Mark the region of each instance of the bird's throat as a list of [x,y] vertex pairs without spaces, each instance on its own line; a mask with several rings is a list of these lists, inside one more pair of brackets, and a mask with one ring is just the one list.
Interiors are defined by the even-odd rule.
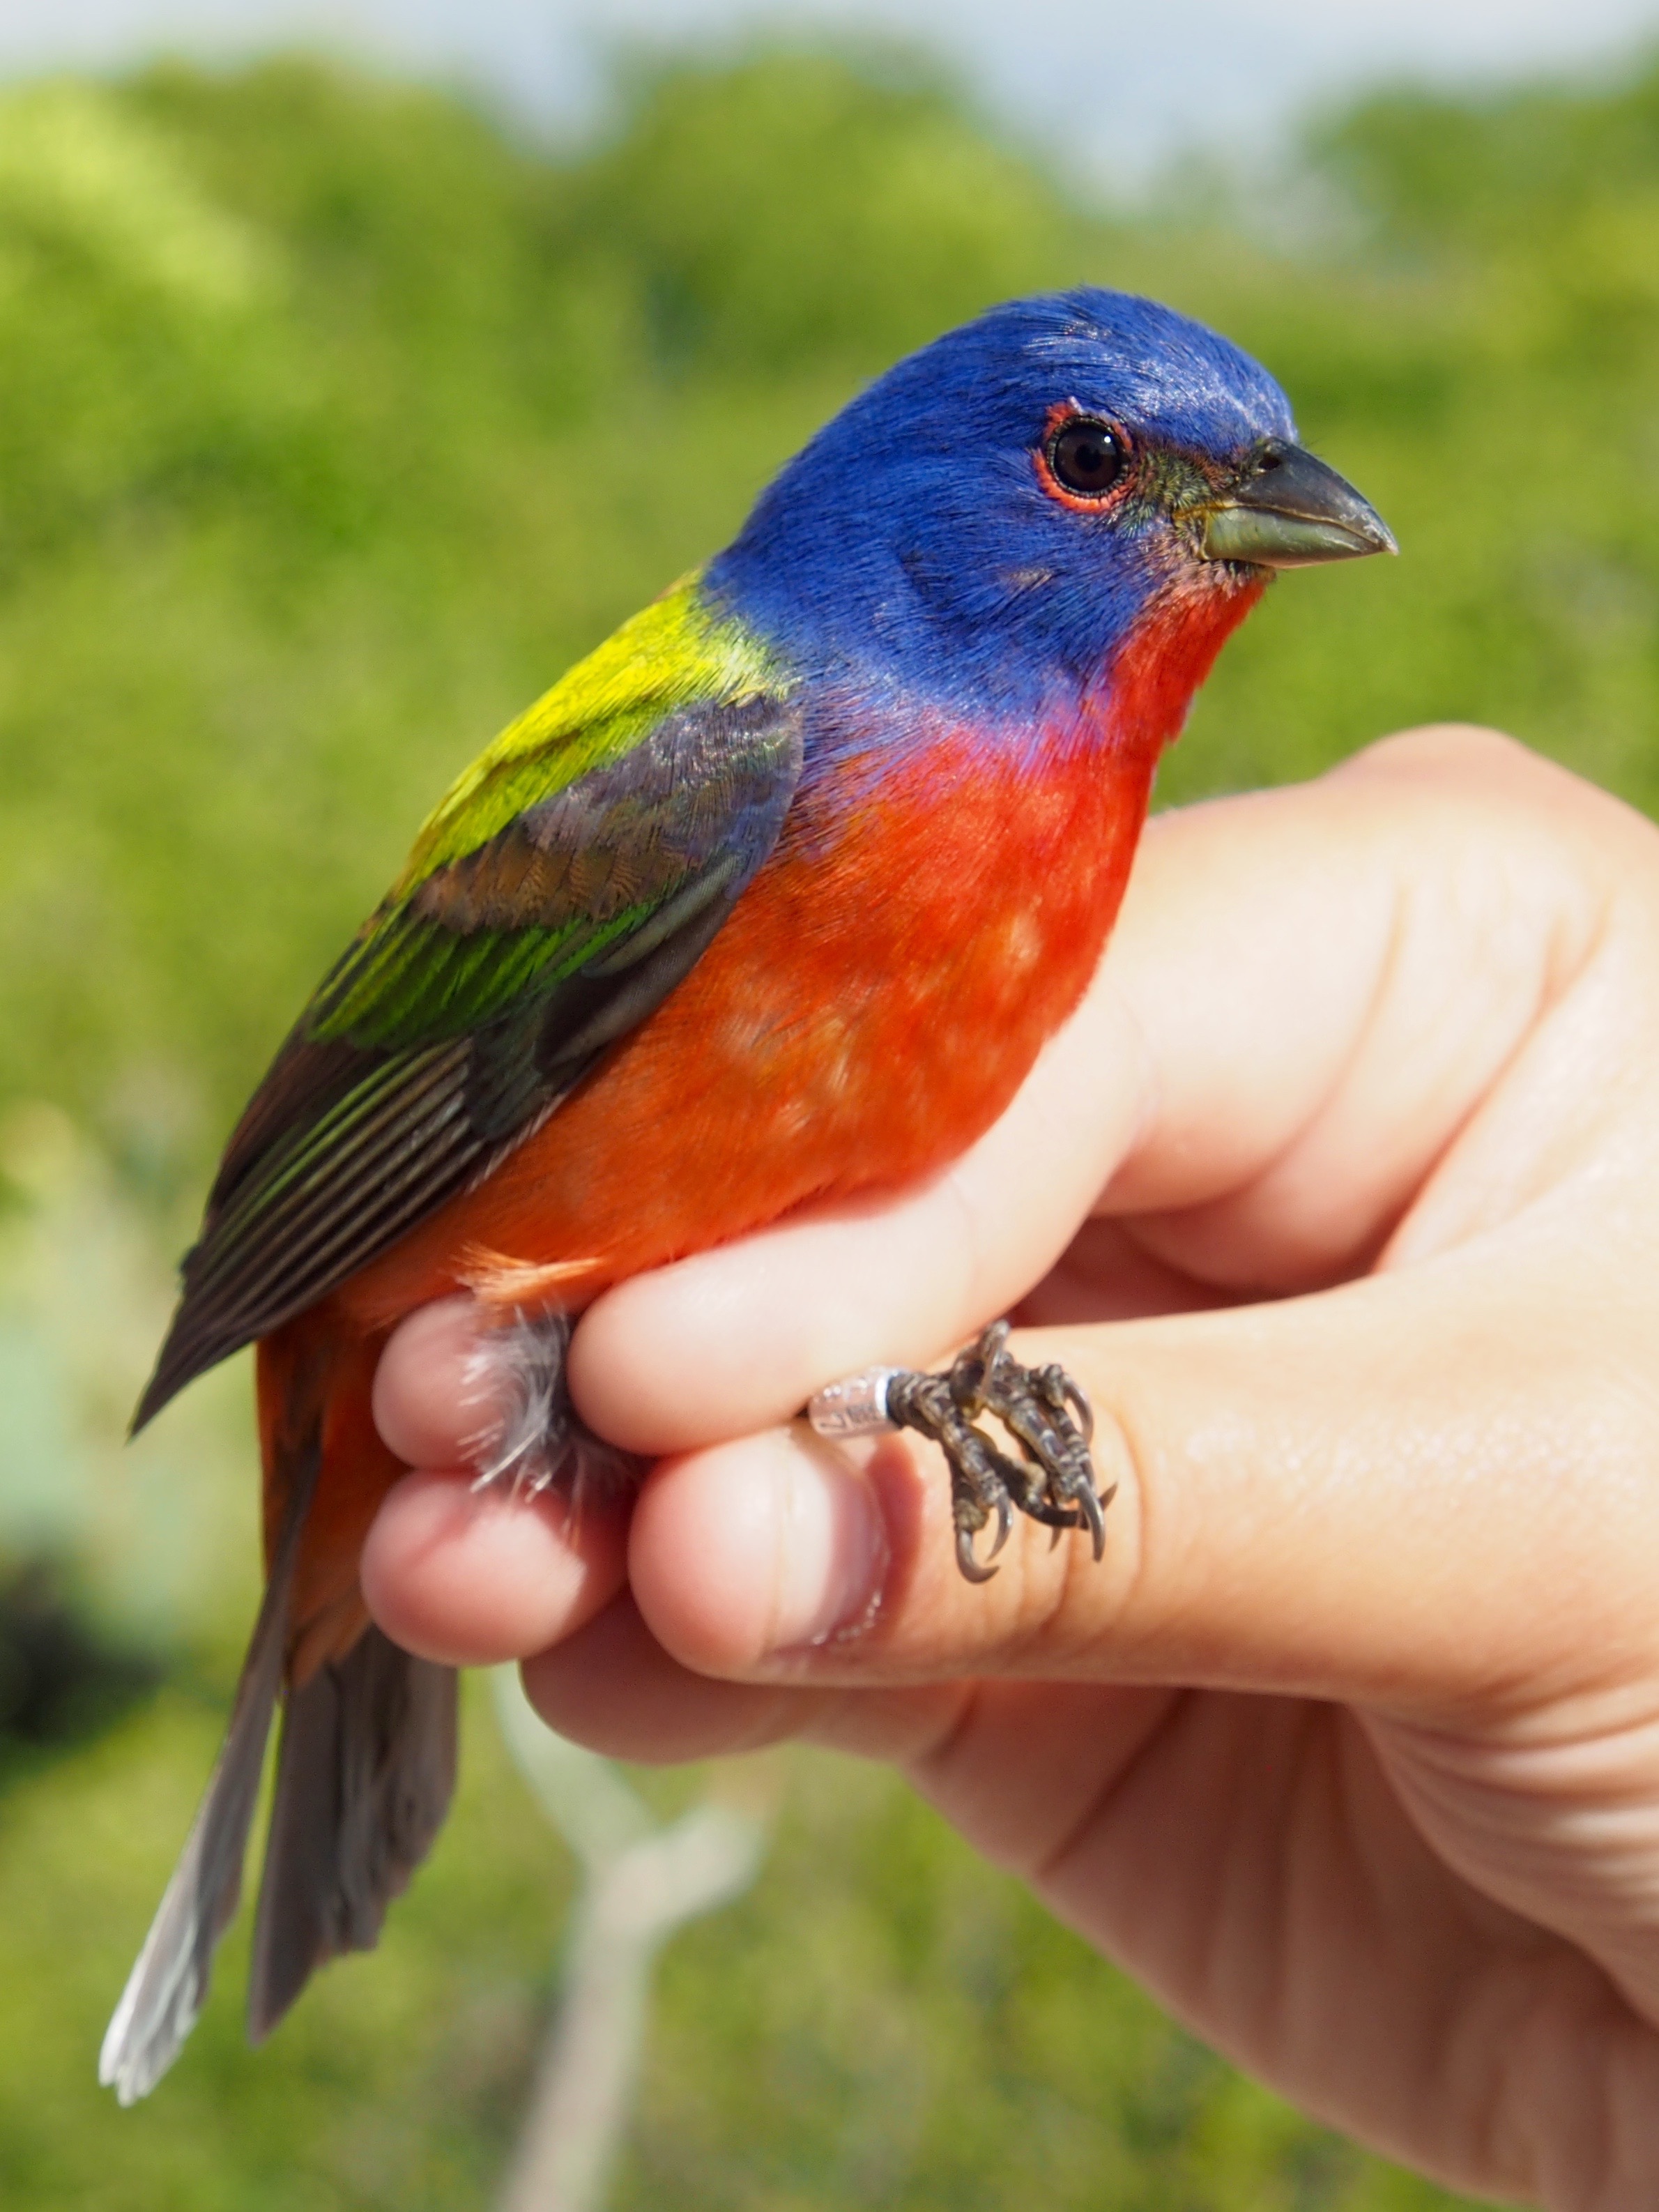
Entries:
[[1185,574],[1155,598],[1109,661],[1091,697],[1112,746],[1152,760],[1181,732],[1196,692],[1206,679],[1224,644],[1260,599],[1268,580],[1265,574],[1242,575],[1218,565],[1196,574]]

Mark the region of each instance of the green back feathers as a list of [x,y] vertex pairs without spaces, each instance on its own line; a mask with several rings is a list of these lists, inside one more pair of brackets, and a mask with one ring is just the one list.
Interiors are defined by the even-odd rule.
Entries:
[[623,625],[503,732],[458,781],[422,825],[400,879],[308,1006],[301,1024],[307,1036],[392,1048],[465,1034],[510,1004],[551,989],[647,920],[669,886],[641,848],[622,877],[599,882],[592,850],[562,890],[530,847],[526,817],[545,818],[560,795],[609,770],[625,770],[630,756],[673,714],[781,694],[783,679],[769,654],[737,621],[711,617],[692,575]]
[[737,622],[711,617],[691,578],[632,619],[501,734],[422,825],[404,875],[313,996],[233,1133],[184,1276],[184,1295],[137,1419],[143,1422],[196,1373],[316,1302],[489,1169],[671,991],[705,950],[777,839],[801,769],[801,719],[786,672]]

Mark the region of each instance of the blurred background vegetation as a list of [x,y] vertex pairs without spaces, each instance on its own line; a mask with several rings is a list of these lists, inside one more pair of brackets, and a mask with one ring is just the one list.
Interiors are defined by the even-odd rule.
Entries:
[[[1309,773],[1391,726],[1449,715],[1494,720],[1651,810],[1659,797],[1659,75],[1632,69],[1621,89],[1375,98],[1311,133],[1291,185],[1249,201],[1218,178],[1124,213],[1084,205],[924,72],[892,58],[769,58],[641,76],[608,143],[564,157],[516,141],[456,100],[287,61],[225,77],[162,68],[122,83],[52,81],[0,95],[0,2196],[9,2208],[431,2208],[484,2203],[504,2160],[550,1996],[568,1871],[477,1709],[458,1814],[376,1957],[331,1970],[257,2061],[240,2045],[236,1944],[201,2031],[158,2098],[124,2116],[92,2083],[97,2041],[205,1776],[255,1591],[252,1459],[240,1372],[211,1377],[130,1453],[118,1443],[216,1145],[308,986],[390,876],[425,805],[497,726],[623,615],[725,539],[770,471],[862,378],[1004,295],[1087,278],[1153,291],[1224,327],[1280,375],[1312,441],[1376,499],[1407,557],[1284,582],[1227,654],[1162,781],[1165,800]],[[779,1840],[757,1889],[671,1952],[619,2203],[700,2208],[1102,2206],[1172,2212],[1374,2212],[1451,2201],[1308,2127],[1200,2050],[877,1772],[791,1761]]]

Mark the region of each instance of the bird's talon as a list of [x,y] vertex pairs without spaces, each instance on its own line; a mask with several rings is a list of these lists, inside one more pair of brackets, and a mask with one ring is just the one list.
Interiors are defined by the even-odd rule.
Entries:
[[992,1579],[999,1571],[994,1565],[981,1565],[974,1553],[974,1531],[966,1526],[958,1526],[956,1535],[956,1555],[959,1570],[964,1578],[973,1583],[981,1584]]
[[995,1538],[987,1556],[990,1559],[994,1559],[1005,1547],[1012,1530],[1012,1509],[1008,1495],[1005,1492],[999,1494],[994,1501],[998,1525]]
[[1080,1492],[1079,1501],[1079,1510],[1091,1531],[1093,1556],[1097,1562],[1103,1556],[1106,1532],[1103,1500],[1091,1486]]
[[[895,1426],[912,1428],[941,1447],[951,1468],[957,1515],[957,1559],[963,1575],[975,1583],[988,1580],[1012,1530],[1013,1507],[1054,1530],[1087,1526],[1096,1560],[1104,1553],[1104,1500],[1097,1494],[1088,1447],[1093,1418],[1087,1396],[1058,1364],[1038,1370],[1024,1369],[1008,1352],[1009,1323],[996,1322],[940,1376],[902,1370],[893,1373],[884,1396],[886,1417]],[[1019,1449],[1018,1460],[1003,1450],[975,1422],[985,1412],[992,1413]],[[983,1565],[974,1551],[975,1534],[994,1513],[997,1531]]]

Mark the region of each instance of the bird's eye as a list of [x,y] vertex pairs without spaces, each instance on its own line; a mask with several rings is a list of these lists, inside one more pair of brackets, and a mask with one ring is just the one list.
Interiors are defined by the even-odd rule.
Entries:
[[1084,497],[1099,497],[1111,490],[1122,476],[1128,457],[1121,434],[1099,420],[1077,416],[1062,422],[1049,440],[1046,456],[1055,480],[1068,491]]

